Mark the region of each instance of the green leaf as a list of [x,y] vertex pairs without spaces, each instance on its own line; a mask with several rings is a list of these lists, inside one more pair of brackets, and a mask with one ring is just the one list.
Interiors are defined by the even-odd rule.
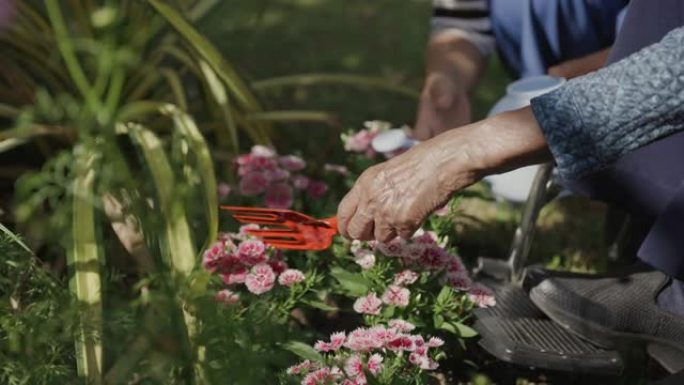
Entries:
[[5,104],[0,103],[0,117],[9,118],[15,118],[20,114],[20,110],[12,106]]
[[[236,154],[239,152],[239,143],[236,125],[229,103],[227,94],[224,86],[218,77],[216,73],[206,61],[201,60],[199,66],[210,94],[219,108],[221,117],[225,124],[225,128],[219,127],[216,131],[218,142],[223,147],[231,147]],[[260,138],[253,138],[256,142]]]
[[291,341],[283,344],[283,348],[293,353],[302,358],[317,362],[323,363],[324,359],[322,355],[311,346],[307,344],[297,341]]
[[363,370],[365,375],[367,385],[381,385],[381,384],[377,378],[368,370],[364,368]]
[[[158,207],[164,219],[164,230],[161,247],[165,261],[173,276],[182,280],[189,277],[196,265],[197,257],[195,246],[191,236],[190,227],[182,200],[175,192],[176,182],[172,167],[160,140],[154,133],[141,125],[130,124],[126,126],[120,125],[117,130],[128,133],[140,149],[155,186],[158,196]],[[197,339],[199,332],[199,322],[190,311],[191,307],[187,302],[179,298],[179,306],[182,311],[188,338],[192,343],[196,360],[194,366],[196,383],[204,383],[206,375],[202,364],[205,354],[205,347],[198,343]]]
[[287,110],[285,111],[272,111],[252,113],[247,115],[247,119],[251,120],[264,121],[287,123],[298,123],[302,122],[323,123],[342,132],[343,128],[336,115],[329,112],[321,111],[295,110]]
[[339,308],[327,304],[321,301],[315,300],[307,300],[302,302],[310,306],[321,310],[328,311],[337,311],[340,309]]
[[31,249],[15,234],[5,226],[1,223],[0,224],[0,233],[4,233],[9,239],[17,244],[29,253],[33,255],[33,253]]
[[440,325],[436,327],[439,329],[444,330],[453,334],[458,335],[458,332],[456,328],[453,324],[444,322]]
[[[224,82],[233,98],[244,112],[252,113],[264,111],[262,107],[249,88],[235,70],[210,41],[203,36],[189,23],[183,17],[177,10],[160,0],[147,0],[157,10],[189,44],[197,55],[204,59],[220,79]],[[268,143],[269,141],[266,130],[267,125],[256,121],[252,126],[231,111],[222,111],[223,115],[227,112],[240,124],[241,120],[248,129],[247,134],[260,143]]]
[[279,88],[289,86],[308,86],[329,84],[334,85],[345,85],[354,86],[362,88],[374,88],[392,92],[406,96],[417,100],[420,96],[419,92],[415,89],[399,85],[385,80],[383,78],[345,74],[321,73],[315,74],[307,74],[291,75],[262,80],[253,82],[252,85],[256,91],[264,91],[273,88]]
[[11,150],[24,144],[28,142],[28,140],[23,138],[8,138],[10,139],[0,140],[0,154]]
[[456,322],[458,323],[454,323],[458,331],[460,336],[464,338],[470,338],[478,335],[477,331],[472,328],[471,327],[461,323]]
[[84,377],[88,384],[102,384],[102,306],[100,260],[96,230],[93,187],[95,178],[95,172],[93,167],[94,157],[91,153],[85,151],[77,165],[77,175],[73,183],[72,234],[72,244],[67,253],[69,267],[72,272],[69,285],[80,306],[79,325],[76,338],[76,357],[79,376]]
[[436,302],[439,304],[443,304],[445,303],[452,297],[453,291],[449,286],[443,286],[437,297]]
[[163,68],[159,70],[162,75],[166,80],[168,85],[171,90],[174,97],[175,102],[181,110],[186,111],[188,110],[187,102],[181,79],[177,72],[168,68]]
[[196,254],[194,244],[192,240],[189,223],[181,200],[175,193],[176,180],[170,162],[158,137],[151,131],[139,125],[130,124],[129,133],[142,152],[145,162],[150,173],[158,194],[159,208],[165,220],[165,242],[163,246],[164,254],[168,255],[167,262],[175,276],[187,277],[195,267],[196,261]]
[[253,108],[259,107],[256,99],[252,96],[247,87],[229,63],[225,60],[217,49],[189,23],[188,23],[178,11],[161,0],[147,0],[176,30],[180,35],[188,41],[191,45],[211,66],[228,86],[237,99],[243,106]]
[[444,317],[440,314],[434,314],[433,317],[433,323],[435,328],[440,328],[444,323]]
[[470,327],[464,324],[456,322],[446,322],[439,326],[438,328],[449,332],[463,338],[471,338],[478,335],[477,331]]
[[354,296],[362,296],[367,294],[370,289],[370,282],[361,275],[362,274],[353,273],[338,267],[334,267],[330,269],[330,273],[340,284],[345,291]]
[[396,310],[396,306],[388,306],[384,308],[382,312],[383,317],[388,318],[393,318]]
[[170,115],[177,130],[188,139],[191,151],[196,155],[196,164],[193,165],[201,180],[204,194],[205,210],[207,221],[208,234],[205,243],[205,247],[207,247],[216,240],[218,233],[218,207],[217,184],[214,167],[209,147],[204,137],[201,133],[193,119],[187,114],[172,105],[168,105],[161,111]]
[[67,24],[62,14],[59,3],[55,0],[45,0],[45,7],[52,26],[52,32],[56,39],[57,46],[67,69],[74,83],[81,94],[86,101],[91,113],[100,113],[101,101],[98,99],[95,91],[91,85],[79,61],[72,42],[68,29]]

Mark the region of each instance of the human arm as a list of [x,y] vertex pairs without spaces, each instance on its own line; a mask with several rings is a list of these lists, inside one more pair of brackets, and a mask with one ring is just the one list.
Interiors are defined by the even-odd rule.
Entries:
[[684,128],[684,39],[684,27],[670,33],[661,41],[592,74],[572,80],[556,91],[534,99],[531,107],[503,114],[444,133],[415,147],[402,155],[367,170],[337,208],[340,234],[350,238],[388,240],[397,235],[409,237],[431,212],[446,202],[452,194],[490,174],[552,159],[552,153],[562,177],[569,179],[578,178],[613,162],[626,153]]
[[562,77],[569,79],[584,75],[597,70],[603,67],[607,59],[611,48],[607,48],[576,59],[571,59],[553,66],[548,69],[548,74],[554,76]]
[[431,35],[426,48],[425,67],[425,80],[418,107],[414,135],[419,140],[428,139],[448,129],[470,123],[471,117],[470,94],[478,83],[487,57],[494,49],[494,38],[491,32],[488,6],[485,0],[464,1],[458,0],[434,0]]
[[529,107],[520,110],[504,113],[485,120],[448,131],[436,137],[421,143],[405,153],[366,170],[340,204],[338,211],[339,231],[344,236],[356,239],[375,239],[386,241],[398,236],[409,237],[432,211],[444,204],[455,192],[478,181],[484,176],[552,159],[546,148],[544,138]]

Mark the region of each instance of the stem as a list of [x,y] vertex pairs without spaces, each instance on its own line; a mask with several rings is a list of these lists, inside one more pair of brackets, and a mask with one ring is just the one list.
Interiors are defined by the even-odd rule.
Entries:
[[73,274],[70,280],[70,288],[79,303],[79,325],[76,338],[76,357],[79,376],[85,378],[88,384],[102,385],[102,307],[100,259],[96,234],[95,213],[93,203],[93,189],[95,174],[93,167],[94,156],[87,152],[85,157],[81,158],[79,170],[73,185],[73,202],[72,245],[70,249],[68,263]]

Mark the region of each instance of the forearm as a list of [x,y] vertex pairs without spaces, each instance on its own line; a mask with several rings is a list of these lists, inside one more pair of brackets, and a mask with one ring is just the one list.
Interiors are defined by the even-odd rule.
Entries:
[[566,61],[553,66],[548,69],[548,74],[555,76],[563,77],[568,79],[584,75],[602,68],[606,62],[610,49],[609,47],[593,53],[580,58]]
[[551,161],[552,157],[548,149],[545,138],[530,107],[500,114],[478,122],[461,127],[457,130],[450,130],[421,144],[429,147],[433,157],[435,170],[439,173],[445,184],[454,191],[463,187],[459,182],[452,186],[450,178],[454,175],[459,175],[465,172],[472,176],[473,180],[478,180],[488,175],[500,173],[523,166]]
[[448,32],[438,32],[429,40],[426,52],[426,73],[428,76],[432,73],[442,73],[452,79],[459,85],[469,92],[475,88],[483,71],[486,58],[480,52],[475,45],[470,42],[467,38]]

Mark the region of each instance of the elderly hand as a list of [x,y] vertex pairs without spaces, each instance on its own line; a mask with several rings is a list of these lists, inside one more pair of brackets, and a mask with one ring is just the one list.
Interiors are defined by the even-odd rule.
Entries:
[[489,119],[448,132],[420,144],[403,154],[368,169],[359,178],[351,190],[339,205],[337,217],[340,234],[348,238],[366,240],[375,239],[385,242],[399,236],[408,238],[417,230],[428,215],[449,200],[453,193],[476,182],[486,175],[550,159],[545,140],[529,107],[512,112],[501,114]]
[[462,85],[458,85],[454,79],[446,74],[436,72],[428,75],[422,92],[413,133],[414,138],[418,140],[426,140],[438,135],[449,129],[471,123],[471,104],[467,91]]

